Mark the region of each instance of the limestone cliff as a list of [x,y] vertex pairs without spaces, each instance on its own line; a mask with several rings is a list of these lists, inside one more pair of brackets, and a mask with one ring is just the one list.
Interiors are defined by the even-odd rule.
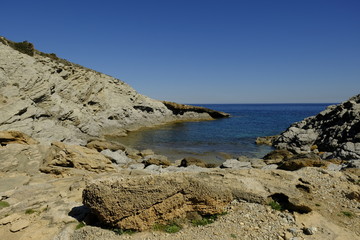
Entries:
[[32,44],[27,42],[15,43],[0,36],[0,130],[18,130],[38,139],[42,142],[63,141],[83,144],[87,138],[94,136],[100,136],[104,134],[122,134],[128,130],[134,130],[141,127],[152,126],[168,122],[182,120],[203,120],[212,119],[213,112],[210,114],[205,111],[198,112],[193,109],[176,114],[163,103],[140,94],[124,82],[104,74],[85,68],[62,59],[57,58],[55,54],[46,54],[35,50]]
[[333,158],[335,157],[343,159],[360,159],[360,94],[340,104],[330,106],[325,110],[314,116],[305,119],[292,125],[275,140],[274,146],[278,148],[287,149],[297,153],[314,151],[319,152],[324,152],[323,157],[326,158]]

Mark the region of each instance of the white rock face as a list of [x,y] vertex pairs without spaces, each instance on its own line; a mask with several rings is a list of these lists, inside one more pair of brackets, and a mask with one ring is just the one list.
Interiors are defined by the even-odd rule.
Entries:
[[209,113],[188,112],[176,115],[161,102],[149,98],[138,93],[127,84],[119,80],[101,73],[73,64],[56,60],[37,54],[33,57],[19,52],[0,42],[0,130],[16,130],[21,131],[39,140],[43,143],[48,143],[56,140],[76,144],[84,144],[89,137],[110,134],[123,133],[123,130],[134,130],[141,127],[152,126],[176,120],[205,119],[210,119]]
[[359,94],[340,104],[330,106],[325,110],[319,113],[318,115],[307,118],[302,121],[293,124],[274,141],[274,146],[280,149],[287,149],[296,153],[306,153],[311,151],[324,152],[323,158],[360,159],[360,94]]

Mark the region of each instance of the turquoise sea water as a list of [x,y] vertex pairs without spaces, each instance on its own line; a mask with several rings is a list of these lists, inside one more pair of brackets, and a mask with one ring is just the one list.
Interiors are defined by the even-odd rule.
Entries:
[[224,112],[230,113],[231,117],[229,118],[211,121],[193,122],[170,124],[159,127],[130,133],[129,136],[119,139],[120,142],[140,150],[149,148],[153,150],[158,154],[162,154],[167,156],[172,160],[180,159],[185,156],[191,156],[203,159],[207,161],[216,163],[221,162],[227,157],[222,153],[226,153],[236,156],[243,155],[251,157],[262,157],[268,152],[272,150],[271,146],[255,145],[255,139],[259,136],[267,136],[279,134],[295,122],[316,114],[325,109],[329,104],[204,104],[196,106],[201,106]]

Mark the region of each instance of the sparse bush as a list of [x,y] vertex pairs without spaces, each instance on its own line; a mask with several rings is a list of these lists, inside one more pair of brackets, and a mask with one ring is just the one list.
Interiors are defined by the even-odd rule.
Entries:
[[12,43],[9,45],[12,47],[16,50],[22,53],[26,54],[30,56],[34,56],[34,45],[31,43],[26,41],[22,41],[24,42]]
[[223,212],[223,213],[211,215],[206,215],[201,218],[203,219],[196,219],[191,221],[192,225],[197,226],[202,226],[210,224],[214,222],[218,219],[219,216],[222,216],[227,214],[227,212]]
[[171,222],[171,223],[164,225],[166,224],[156,224],[153,226],[153,230],[159,231],[163,231],[169,233],[174,233],[179,232],[182,228],[182,226],[174,222]]
[[76,224],[78,225],[74,228],[77,230],[87,225],[83,222],[78,223],[80,224]]
[[350,217],[350,218],[354,217],[354,214],[350,212],[346,211],[342,211],[341,213],[345,216]]
[[272,201],[267,204],[273,209],[278,211],[282,211],[282,206],[276,201]]
[[8,202],[4,201],[0,201],[0,209],[7,207],[11,206],[10,205]]
[[36,210],[32,209],[27,209],[25,212],[25,214],[32,214],[36,212]]

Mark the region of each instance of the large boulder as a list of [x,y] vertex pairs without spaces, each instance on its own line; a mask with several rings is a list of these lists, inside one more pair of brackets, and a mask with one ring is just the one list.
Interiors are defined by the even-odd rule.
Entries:
[[188,176],[180,175],[157,175],[153,176],[145,176],[130,178],[109,178],[96,181],[85,188],[83,192],[83,203],[94,212],[101,222],[109,226],[125,229],[143,230],[148,229],[156,223],[162,224],[179,217],[185,217],[187,212],[197,212],[202,215],[215,214],[223,212],[225,207],[232,199],[230,191],[217,186],[211,185]]
[[[304,197],[303,188],[309,189],[311,187],[301,181],[298,175],[300,170],[296,172],[290,172],[279,170],[269,170],[265,171],[257,169],[235,170],[224,170],[218,169],[213,171],[192,173],[162,173],[158,175],[136,176],[123,177],[122,174],[95,180],[86,187],[83,192],[83,202],[97,217],[102,224],[112,228],[143,230],[151,228],[156,223],[163,224],[170,222],[175,218],[182,218],[188,216],[188,213],[196,212],[201,215],[215,214],[223,212],[225,207],[233,200],[264,204],[268,204],[272,199],[280,202],[286,210],[304,213],[313,211]],[[317,174],[317,168],[308,170]]]
[[324,157],[329,158],[354,159],[360,159],[360,94],[338,105],[334,105],[330,106],[325,110],[314,116],[305,119],[292,125],[275,140],[274,145],[277,148],[282,149],[286,149],[295,153],[301,153],[314,151],[322,153]]

